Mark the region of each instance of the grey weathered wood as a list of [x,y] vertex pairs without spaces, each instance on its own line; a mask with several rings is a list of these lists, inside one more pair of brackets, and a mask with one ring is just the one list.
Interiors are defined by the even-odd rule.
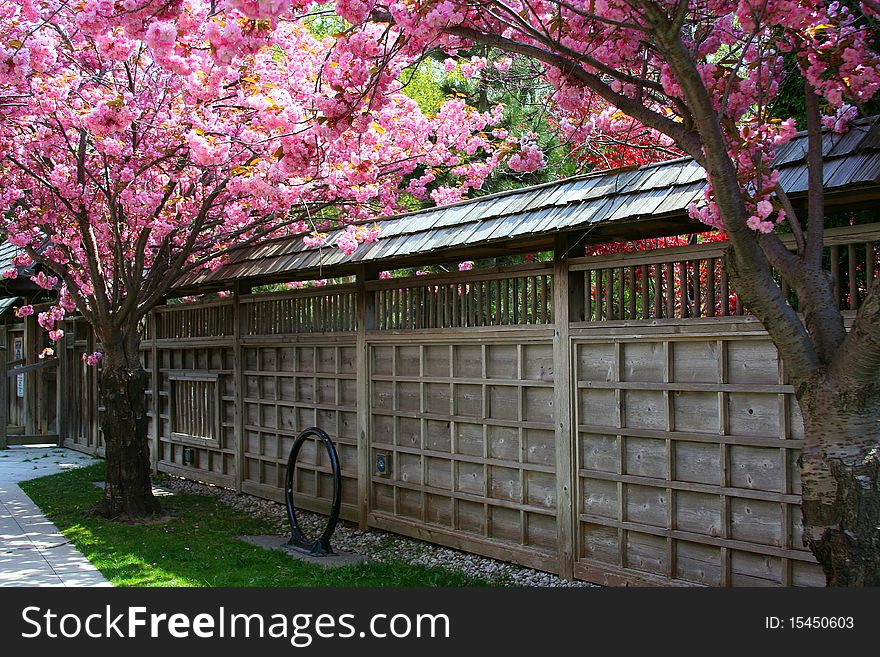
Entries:
[[[55,385],[55,411],[56,431],[58,435],[58,446],[62,447],[66,436],[66,415],[64,411],[64,398],[71,390],[65,386],[66,368],[68,367],[67,348],[67,343],[68,339],[65,334],[57,343],[58,355],[58,365],[56,370]],[[5,340],[0,336],[0,345],[5,345]]]
[[[37,412],[37,401],[38,389],[36,375],[25,375],[25,433],[34,434],[38,425]],[[24,327],[24,356],[29,366],[36,365],[37,331],[36,314],[25,317]]]
[[160,393],[161,367],[159,361],[159,353],[157,345],[157,320],[156,313],[152,311],[147,318],[148,330],[150,339],[149,350],[150,348],[151,370],[150,375],[152,415],[151,422],[151,465],[154,473],[158,475],[158,467],[161,445],[160,439],[161,427],[161,402]]
[[363,529],[367,529],[370,510],[370,482],[372,475],[370,416],[369,349],[367,342],[367,331],[375,328],[377,324],[375,298],[375,292],[368,291],[367,286],[369,279],[376,276],[375,269],[362,267],[358,269],[356,284],[357,293],[356,394],[357,418],[357,459],[358,465],[357,492],[358,525]]
[[59,358],[55,357],[44,359],[32,364],[15,366],[7,368],[7,377],[13,377],[24,374],[57,366],[59,362]]
[[[8,447],[7,436],[9,397],[8,393],[10,384],[8,376],[0,376],[0,450],[4,450]],[[7,361],[8,341],[7,328],[3,325],[0,329],[0,372],[5,373],[7,368]]]
[[[156,368],[192,383],[235,380],[236,386],[225,385],[217,405],[223,418],[218,434],[238,437],[215,447],[172,433],[160,436],[161,470],[193,476],[272,499],[281,499],[286,447],[304,425],[319,424],[334,433],[344,470],[344,517],[351,520],[601,582],[666,584],[813,583],[816,567],[799,543],[796,453],[803,446],[803,431],[792,389],[759,322],[751,316],[716,317],[715,293],[722,293],[721,313],[730,314],[724,287],[711,275],[722,245],[698,245],[642,254],[586,259],[575,269],[562,257],[549,267],[525,267],[510,271],[372,281],[365,275],[342,295],[337,287],[245,297],[211,306],[204,312],[188,307],[162,309],[163,325],[155,330]],[[303,465],[303,508],[325,509],[327,466],[313,448]],[[683,263],[688,271],[680,271],[684,300],[649,285],[660,275],[669,287],[671,263]],[[372,450],[392,455],[392,472],[386,477],[373,472]],[[871,240],[848,230],[832,234],[842,249]],[[183,444],[196,450],[196,466],[184,467],[179,458]],[[685,317],[670,316],[667,305],[683,302]],[[233,315],[242,323],[236,336],[223,318]],[[710,274],[704,287],[695,280],[701,270]],[[357,319],[357,332],[344,329]]]
[[[573,296],[584,297],[583,289],[571,291],[572,280],[568,266],[567,257],[569,242],[560,236],[555,243],[554,273],[553,280],[553,314],[555,327],[553,344],[554,364],[554,415],[556,466],[557,551],[559,575],[564,578],[572,578],[575,555],[574,548],[576,535],[573,507],[576,496],[574,489],[574,468],[571,385],[571,347],[569,333]],[[575,311],[581,312],[582,305],[578,304]],[[613,296],[609,293],[609,308]]]
[[245,455],[247,451],[247,445],[245,433],[245,422],[244,391],[245,385],[242,338],[243,333],[248,332],[247,315],[242,303],[242,297],[246,290],[237,284],[233,290],[233,340],[234,402],[234,433],[236,442],[234,483],[235,491],[242,493],[245,474]]

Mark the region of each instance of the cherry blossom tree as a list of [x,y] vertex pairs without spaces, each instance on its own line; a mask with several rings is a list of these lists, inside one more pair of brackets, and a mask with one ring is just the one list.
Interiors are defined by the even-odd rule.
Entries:
[[[301,232],[323,241],[323,230],[357,219],[400,211],[402,195],[430,196],[432,177],[417,174],[427,168],[457,171],[463,189],[476,188],[504,154],[489,133],[500,112],[483,114],[452,100],[430,118],[402,93],[397,78],[405,58],[392,58],[387,26],[376,25],[334,38],[315,39],[300,21],[279,22],[264,12],[290,3],[242,2],[228,8],[202,1],[0,0],[0,228],[22,252],[16,263],[21,267],[35,262],[43,268],[33,281],[58,294],[58,303],[37,318],[53,341],[63,337],[59,322],[74,310],[92,324],[102,350],[88,357],[89,365],[100,362],[107,472],[103,512],[109,516],[144,516],[161,510],[151,493],[145,400],[146,375],[140,364],[141,325],[147,313],[173,290],[175,282],[201,268],[220,266],[232,250],[266,238]],[[347,252],[377,238],[377,230],[361,222],[347,227],[334,245]],[[433,189],[438,201],[461,196],[460,189]],[[381,72],[371,72],[365,56],[384,61]],[[20,316],[34,312],[27,306],[17,309]]]

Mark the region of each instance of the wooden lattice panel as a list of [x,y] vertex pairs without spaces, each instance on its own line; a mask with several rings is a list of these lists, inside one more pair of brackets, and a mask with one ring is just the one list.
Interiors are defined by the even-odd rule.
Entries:
[[[297,435],[306,428],[316,426],[326,431],[335,443],[342,472],[342,516],[356,519],[357,509],[356,361],[354,345],[349,341],[330,341],[324,340],[282,345],[250,342],[243,347],[244,463],[242,490],[282,501],[288,454]],[[327,454],[311,440],[304,444],[299,457],[296,478],[296,502],[298,506],[326,512],[332,495],[331,470]]]
[[578,515],[576,576],[601,581],[643,581],[713,585],[821,585],[825,581],[811,554],[803,548],[797,458],[804,434],[800,414],[774,348],[766,335],[659,335],[613,339],[583,330],[583,338],[575,341]]
[[429,532],[436,540],[553,569],[556,552],[556,497],[552,345],[550,341],[507,341],[476,338],[452,343],[416,340],[405,343],[370,345],[371,455],[373,464],[384,455],[388,469],[386,475],[373,471],[371,493],[373,516],[381,526],[406,533]]
[[[179,342],[177,346],[157,348],[157,362],[159,366],[159,446],[158,461],[162,470],[226,486],[233,487],[235,482],[235,456],[237,447],[235,421],[235,384],[233,366],[233,349],[229,346],[199,346],[198,340],[187,343]],[[191,432],[204,435],[180,434],[181,425],[172,426],[174,422],[180,422],[180,414],[186,412],[187,405],[195,403],[186,382],[190,382],[204,394],[210,394],[212,400],[202,399],[190,409],[193,423]],[[175,393],[183,393],[182,399],[175,398]]]

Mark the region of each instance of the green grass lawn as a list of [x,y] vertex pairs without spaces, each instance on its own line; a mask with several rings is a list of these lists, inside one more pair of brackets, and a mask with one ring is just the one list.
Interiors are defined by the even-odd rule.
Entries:
[[102,491],[91,482],[104,480],[103,463],[89,467],[20,483],[22,488],[71,542],[116,586],[304,587],[319,586],[385,586],[389,587],[432,586],[481,586],[489,583],[450,570],[399,563],[369,563],[328,569],[296,560],[280,552],[253,546],[237,540],[237,536],[277,533],[267,522],[244,515],[207,496],[180,494],[162,498],[162,504],[172,519],[150,524],[131,524],[111,522],[91,514],[90,509],[101,499]]

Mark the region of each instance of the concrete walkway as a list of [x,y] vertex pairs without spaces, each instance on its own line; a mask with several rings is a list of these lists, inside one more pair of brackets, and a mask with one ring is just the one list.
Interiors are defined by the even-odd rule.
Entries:
[[68,449],[50,448],[14,447],[0,452],[0,586],[112,586],[107,580],[80,552],[76,550],[21,489],[17,482],[52,474],[95,463],[94,459]]

